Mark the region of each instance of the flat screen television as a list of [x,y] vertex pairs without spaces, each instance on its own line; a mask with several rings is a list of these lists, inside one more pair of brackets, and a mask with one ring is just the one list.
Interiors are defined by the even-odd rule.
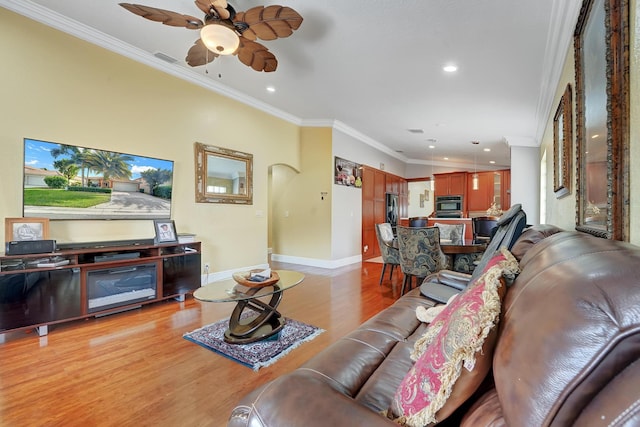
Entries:
[[78,220],[101,219],[107,220],[128,219],[169,219],[171,215],[172,182],[174,165],[172,161],[155,158],[24,138],[23,212],[23,217],[43,217],[52,220]]

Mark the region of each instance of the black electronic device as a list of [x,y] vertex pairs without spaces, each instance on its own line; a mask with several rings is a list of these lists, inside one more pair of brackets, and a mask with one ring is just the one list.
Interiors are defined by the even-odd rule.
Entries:
[[140,252],[125,252],[123,253],[108,253],[101,255],[96,255],[94,258],[94,262],[102,262],[122,260],[132,259],[136,259],[140,257]]
[[56,240],[34,240],[32,241],[10,241],[6,243],[5,251],[6,255],[23,255],[28,254],[51,253],[56,251]]
[[69,249],[73,250],[78,249],[97,249],[111,247],[136,246],[154,246],[154,238],[149,238],[147,239],[141,239],[119,240],[107,241],[85,242],[59,243],[57,247],[62,250]]

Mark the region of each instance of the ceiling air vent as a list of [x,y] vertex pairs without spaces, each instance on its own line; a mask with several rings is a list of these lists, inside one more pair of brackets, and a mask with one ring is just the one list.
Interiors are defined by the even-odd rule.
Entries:
[[153,55],[157,58],[158,58],[166,62],[173,64],[178,62],[178,60],[168,55],[161,52],[155,52]]
[[414,129],[408,129],[408,132],[415,134],[423,134],[425,130],[416,128]]

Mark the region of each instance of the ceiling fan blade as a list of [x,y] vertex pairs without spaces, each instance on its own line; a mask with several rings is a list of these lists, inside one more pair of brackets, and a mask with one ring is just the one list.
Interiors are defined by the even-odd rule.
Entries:
[[250,27],[241,34],[252,41],[258,38],[264,40],[272,40],[289,36],[300,27],[303,19],[296,11],[289,7],[273,5],[268,7],[261,6],[255,7],[243,12],[237,13],[234,22],[244,22]]
[[124,3],[120,3],[121,6],[131,12],[142,17],[153,21],[160,22],[166,25],[191,29],[198,29],[203,27],[204,25],[203,21],[198,18],[192,16],[170,11],[137,4]]
[[227,0],[194,0],[197,7],[207,15],[211,14],[211,8],[213,8],[221,20],[222,19],[230,19],[231,13],[227,8]]
[[193,46],[189,50],[187,56],[185,59],[188,65],[193,67],[200,66],[213,61],[219,55],[215,53],[208,50],[200,38],[198,38],[195,42]]
[[270,52],[266,47],[256,42],[242,38],[241,36],[240,41],[240,45],[235,54],[236,54],[241,62],[257,71],[272,72],[276,70],[278,63],[274,54]]

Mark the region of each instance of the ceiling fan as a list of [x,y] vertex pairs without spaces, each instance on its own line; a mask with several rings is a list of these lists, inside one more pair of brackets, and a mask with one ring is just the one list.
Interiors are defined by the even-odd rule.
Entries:
[[200,37],[189,50],[186,59],[187,64],[193,67],[207,64],[220,55],[236,55],[242,63],[257,71],[272,72],[276,70],[278,63],[274,54],[261,44],[256,42],[255,39],[267,40],[288,37],[301,25],[303,18],[292,8],[277,5],[253,7],[245,12],[238,12],[225,0],[195,0],[196,6],[205,14],[204,21],[196,17],[158,8],[136,4],[120,3],[122,7],[133,13],[153,21],[160,22],[166,25],[200,30]]

